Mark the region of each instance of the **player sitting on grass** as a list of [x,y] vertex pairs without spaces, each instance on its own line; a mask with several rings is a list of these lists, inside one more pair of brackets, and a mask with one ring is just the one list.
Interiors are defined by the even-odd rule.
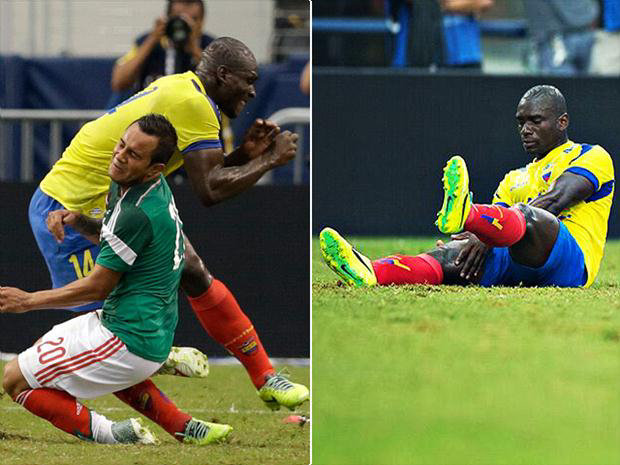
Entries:
[[[70,306],[105,299],[102,309],[82,315],[55,326],[30,348],[8,363],[4,368],[3,389],[17,402],[36,415],[46,419],[58,428],[82,439],[108,444],[125,443],[155,443],[154,435],[137,419],[113,422],[77,402],[76,398],[92,398],[127,389],[145,380],[157,371],[166,360],[169,353],[178,319],[178,288],[184,263],[184,244],[182,227],[171,192],[162,173],[176,146],[177,138],[174,127],[162,116],[150,114],[142,117],[130,125],[116,146],[108,171],[112,182],[106,211],[102,222],[70,212],[65,218],[69,224],[82,224],[94,241],[101,239],[101,249],[92,273],[61,288],[30,293],[14,288],[0,286],[0,312],[22,313],[32,310]],[[178,425],[177,438],[185,442],[204,444],[224,438],[232,430],[231,426],[205,422],[186,415],[183,423]],[[178,409],[168,400],[168,405],[160,404],[160,415],[176,414]]]
[[320,233],[320,244],[325,262],[346,283],[358,286],[401,284],[464,284],[472,282],[485,286],[502,285],[588,287],[594,282],[602,259],[614,188],[614,172],[611,157],[602,147],[571,142],[567,137],[568,117],[564,98],[557,88],[546,85],[530,88],[519,102],[516,115],[520,135],[525,151],[535,159],[525,167],[508,173],[497,188],[491,205],[473,204],[465,161],[459,156],[452,157],[445,166],[443,179],[444,201],[436,223],[441,232],[452,235],[453,240],[426,253],[415,256],[393,255],[372,261],[360,254],[333,229],[327,228]]

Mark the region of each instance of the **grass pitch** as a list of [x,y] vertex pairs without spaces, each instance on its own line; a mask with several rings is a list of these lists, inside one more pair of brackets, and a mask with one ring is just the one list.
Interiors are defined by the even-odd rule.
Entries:
[[[620,464],[620,241],[609,241],[599,278],[591,289],[548,289],[411,286],[358,289],[336,286],[337,277],[323,263],[316,238],[313,247],[313,460],[314,465],[455,464]],[[352,238],[352,243],[371,259],[394,253],[418,254],[434,246],[434,239]]]
[[[5,465],[65,465],[69,464],[100,465],[185,464],[189,465],[292,464],[304,465],[309,463],[309,428],[281,422],[292,413],[288,409],[272,412],[263,406],[242,366],[211,366],[209,377],[203,380],[163,376],[154,377],[154,381],[180,408],[201,419],[231,424],[235,428],[227,443],[205,446],[184,445],[177,442],[163,430],[148,420],[144,419],[162,443],[157,446],[108,446],[84,442],[56,429],[47,422],[31,414],[5,396],[0,401],[0,464]],[[84,403],[111,419],[117,420],[140,415],[110,395]],[[309,367],[289,367],[292,380],[309,385]],[[309,406],[306,402],[299,411],[308,412]]]

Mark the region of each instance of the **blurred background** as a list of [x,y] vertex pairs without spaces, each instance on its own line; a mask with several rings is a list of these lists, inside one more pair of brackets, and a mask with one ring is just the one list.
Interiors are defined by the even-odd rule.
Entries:
[[[557,86],[566,98],[571,122],[568,134],[572,141],[602,145],[617,162],[620,145],[617,129],[620,110],[620,0],[314,0],[313,5],[313,232],[330,225],[346,234],[397,235],[437,235],[433,222],[442,198],[440,179],[443,163],[453,154],[461,154],[467,160],[476,201],[487,202],[504,174],[531,161],[523,151],[516,129],[515,115],[517,103],[527,88],[543,83]],[[613,209],[609,236],[620,236],[620,223]]]
[[[0,0],[0,198],[5,206],[0,232],[6,246],[0,249],[0,283],[32,290],[50,287],[49,276],[28,226],[27,209],[31,194],[83,123],[102,114],[160,76],[194,69],[200,50],[217,36],[232,36],[246,43],[259,61],[257,96],[235,121],[225,121],[223,134],[228,151],[234,149],[254,119],[271,117],[284,128],[300,133],[299,149],[295,161],[266,175],[255,188],[222,204],[205,210],[191,192],[182,170],[169,177],[187,233],[210,270],[229,286],[258,329],[269,355],[284,357],[309,357],[309,158],[309,82],[303,83],[302,72],[309,60],[310,36],[310,12],[307,0],[205,0],[202,8],[194,3],[159,0]],[[66,313],[37,312],[37,317],[1,315],[1,324],[13,330],[0,336],[0,351],[13,352],[24,349],[55,321],[68,318]],[[184,299],[180,299],[182,314],[176,344],[196,345],[211,354],[226,355],[221,348],[207,341]],[[292,253],[301,255],[296,263],[289,262]]]

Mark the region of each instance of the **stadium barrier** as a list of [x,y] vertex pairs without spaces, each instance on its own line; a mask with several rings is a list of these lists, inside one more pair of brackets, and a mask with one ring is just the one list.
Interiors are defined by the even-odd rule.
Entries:
[[[460,154],[467,160],[475,201],[487,203],[506,172],[523,166],[531,160],[523,151],[516,128],[515,114],[518,101],[526,90],[540,83],[556,85],[565,95],[571,120],[568,134],[573,141],[601,145],[611,154],[617,168],[620,151],[617,123],[620,119],[620,106],[609,103],[620,100],[620,89],[617,78],[529,76],[497,76],[444,73],[429,74],[408,70],[366,68],[353,70],[315,67],[313,71],[313,88],[321,90],[313,95],[313,233],[318,233],[323,226],[331,226],[349,235],[418,235],[439,236],[434,222],[442,201],[441,175],[444,163],[452,154]],[[620,237],[620,223],[615,206],[610,217],[609,237]]]
[[[201,206],[187,183],[177,185],[171,184],[177,206],[184,223],[184,230],[211,273],[227,285],[256,327],[269,354],[274,357],[310,357],[310,288],[309,284],[310,254],[308,237],[309,225],[309,186],[258,186],[221,204],[206,208]],[[30,290],[47,289],[50,285],[49,274],[28,225],[28,205],[37,183],[0,183],[0,199],[3,199],[3,219],[0,223],[0,233],[4,246],[0,248],[0,284]],[[26,348],[52,326],[71,317],[72,313],[62,310],[45,310],[20,315],[0,314],[0,352],[16,353]],[[180,315],[174,344],[196,346],[210,355],[223,356],[229,355],[207,336],[181,293],[179,297]]]

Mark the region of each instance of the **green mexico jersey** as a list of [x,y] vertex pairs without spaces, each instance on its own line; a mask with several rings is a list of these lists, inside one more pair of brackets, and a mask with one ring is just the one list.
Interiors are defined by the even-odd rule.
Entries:
[[182,228],[171,190],[161,175],[152,181],[130,187],[121,197],[118,184],[111,182],[107,208],[103,221],[101,233],[101,249],[97,259],[98,264],[109,269],[123,273],[120,281],[105,301],[103,307],[102,323],[125,343],[129,351],[143,358],[158,362],[165,361],[169,353],[178,319],[178,290],[184,259],[184,243]]

